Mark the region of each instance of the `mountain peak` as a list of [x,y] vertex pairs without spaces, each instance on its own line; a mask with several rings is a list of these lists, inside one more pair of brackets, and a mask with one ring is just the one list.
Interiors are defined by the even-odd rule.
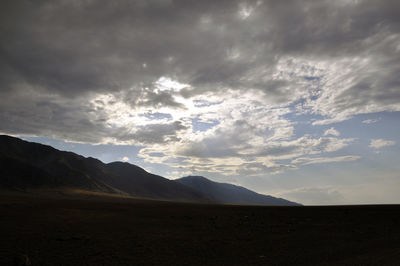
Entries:
[[187,176],[183,177],[176,180],[190,180],[195,181],[210,182],[215,182],[213,181],[212,181],[202,176]]

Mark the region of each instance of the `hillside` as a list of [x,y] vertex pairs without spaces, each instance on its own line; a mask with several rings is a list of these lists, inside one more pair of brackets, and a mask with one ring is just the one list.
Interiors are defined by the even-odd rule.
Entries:
[[296,203],[283,199],[257,193],[246,188],[226,183],[222,183],[214,182],[204,177],[200,176],[189,176],[176,180],[176,181],[194,189],[204,194],[208,197],[218,202],[224,203],[237,204],[249,204],[272,205],[301,205]]
[[4,135],[0,137],[0,187],[5,189],[23,190],[37,188],[70,188],[109,193],[125,194],[137,197],[145,197],[155,199],[177,200],[188,201],[207,201],[206,197],[190,188],[162,177],[151,174],[139,167],[125,163],[117,162],[106,164],[94,158],[86,158],[71,152],[60,151],[49,146],[36,143],[27,142],[17,138]]
[[114,162],[106,164],[94,158],[87,158],[71,152],[61,151],[46,145],[26,141],[13,137],[2,135],[0,139],[0,188],[14,190],[45,189],[62,189],[69,188],[97,192],[127,195],[136,197],[177,201],[226,203],[235,204],[287,205],[296,205],[296,203],[266,195],[262,195],[242,187],[223,183],[217,183],[202,177],[186,177],[173,181],[160,176],[149,173],[138,166],[122,162]]

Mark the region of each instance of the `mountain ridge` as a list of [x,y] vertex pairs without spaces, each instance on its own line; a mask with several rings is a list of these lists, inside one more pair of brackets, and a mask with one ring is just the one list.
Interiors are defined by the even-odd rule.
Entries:
[[[208,199],[196,191],[178,183],[171,181],[159,176],[154,175],[135,165],[121,163],[128,166],[130,170],[130,174],[123,174],[121,169],[115,169],[115,165],[120,166],[119,162],[115,162],[107,164],[97,159],[91,157],[87,158],[72,152],[61,151],[47,145],[25,141],[18,138],[12,137],[5,135],[0,135],[0,187],[4,188],[13,189],[46,188],[69,188],[116,194],[125,194],[138,197],[146,197],[154,199],[200,202],[208,201]],[[146,184],[141,186],[141,180]],[[31,172],[36,174],[32,176]]]
[[0,188],[25,190],[40,188],[68,188],[79,189],[96,192],[126,195],[143,198],[178,201],[218,203],[247,204],[294,205],[292,202],[257,193],[242,187],[224,183],[218,183],[201,176],[201,182],[197,182],[198,186],[194,186],[184,182],[185,178],[170,180],[161,176],[150,173],[138,166],[125,162],[115,162],[105,163],[95,158],[87,157],[71,152],[59,150],[47,145],[27,141],[6,135],[0,135]]
[[195,188],[213,200],[223,203],[232,204],[252,204],[269,205],[301,205],[301,204],[289,201],[284,199],[258,193],[241,186],[236,185],[227,183],[222,183],[213,181],[202,176],[187,176],[176,180],[176,181],[186,185],[190,187]]

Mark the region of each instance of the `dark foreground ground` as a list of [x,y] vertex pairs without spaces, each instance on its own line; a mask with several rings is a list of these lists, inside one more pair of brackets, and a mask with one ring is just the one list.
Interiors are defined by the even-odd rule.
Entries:
[[92,197],[88,199],[59,197],[45,198],[0,193],[0,265],[12,265],[15,254],[25,254],[30,258],[32,265],[300,265],[400,265],[400,205],[372,206],[323,207],[253,207],[186,204]]

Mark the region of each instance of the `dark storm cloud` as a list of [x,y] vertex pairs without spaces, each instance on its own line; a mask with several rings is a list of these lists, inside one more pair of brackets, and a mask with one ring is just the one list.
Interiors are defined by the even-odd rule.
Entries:
[[177,137],[177,132],[187,129],[187,127],[183,125],[182,121],[176,121],[171,123],[165,124],[152,124],[140,127],[136,131],[132,132],[128,132],[120,131],[113,136],[120,141],[133,141],[138,142],[144,144],[154,144],[170,142],[175,142],[179,140],[179,137]]
[[[240,77],[257,64],[273,66],[277,57],[290,54],[320,56],[340,56],[357,53],[370,47],[366,39],[383,30],[389,33],[398,32],[400,18],[396,14],[400,7],[398,1],[369,1],[358,4],[339,5],[339,1],[321,1],[265,2],[254,8],[252,13],[244,22],[238,18],[240,2],[231,1],[128,1],[7,1],[2,9],[1,30],[1,49],[3,77],[2,89],[12,88],[20,80],[62,94],[73,95],[95,90],[105,91],[125,89],[140,83],[152,82],[162,75],[176,76],[199,87],[219,84],[232,85],[250,85],[259,81],[240,81]],[[242,56],[235,61],[228,60],[227,53],[235,47]],[[257,3],[253,1],[247,4],[254,7]]]
[[7,98],[0,107],[0,132],[11,134],[34,135],[44,135],[50,137],[72,140],[89,143],[98,143],[104,140],[107,141],[123,142],[141,144],[161,143],[166,142],[178,141],[177,132],[188,128],[180,121],[176,121],[162,124],[155,123],[135,128],[124,127],[114,128],[106,126],[107,122],[107,114],[102,107],[105,103],[101,100],[96,101],[96,106],[91,103],[82,102],[76,99],[65,99],[61,100],[57,97],[36,95],[34,92],[27,93],[19,92],[20,95]]
[[[84,101],[94,93],[121,93],[129,88],[130,96],[121,98],[133,107],[138,106],[184,108],[181,104],[175,101],[170,92],[154,91],[154,82],[164,75],[193,86],[182,91],[183,96],[188,97],[208,91],[230,89],[245,90],[251,89],[260,90],[272,102],[285,104],[305,96],[303,92],[297,90],[298,82],[287,78],[271,79],[280,60],[287,57],[298,57],[329,62],[348,57],[371,57],[371,71],[357,77],[354,84],[331,101],[335,104],[337,112],[362,112],[362,106],[371,105],[390,110],[400,97],[398,74],[399,50],[396,40],[388,37],[398,36],[400,27],[399,1],[217,1],[129,1],[125,0],[105,1],[44,1],[12,0],[3,2],[0,17],[0,91],[3,96],[0,100],[2,130],[6,132],[42,134],[73,138],[81,132],[85,137],[88,131],[101,132],[100,137],[108,134],[102,117],[95,117],[85,109],[91,105]],[[52,95],[51,104],[37,106],[38,101],[45,103],[47,95]],[[14,105],[7,103],[8,99],[13,99]],[[314,112],[325,113],[317,107]],[[76,99],[71,105],[68,99]],[[324,112],[331,117],[335,114]]]
[[293,1],[289,4],[283,1],[272,1],[266,5],[270,11],[267,21],[273,25],[270,25],[271,31],[265,33],[258,36],[263,41],[268,42],[270,37],[274,38],[272,42],[276,51],[285,54],[306,54],[322,56],[342,56],[347,54],[352,55],[361,51],[359,50],[369,49],[369,45],[365,40],[383,30],[390,32],[399,32],[400,22],[397,12],[400,8],[400,3],[396,1],[350,1]]
[[183,105],[175,100],[170,92],[166,91],[161,91],[153,90],[152,85],[150,88],[134,89],[128,90],[123,93],[122,100],[129,104],[133,108],[137,106],[140,107],[162,107],[181,108],[185,108]]
[[[38,96],[35,91],[27,91],[23,92],[19,91],[12,95],[5,95],[0,93],[2,103],[0,106],[0,132],[11,134],[16,134],[44,136],[84,142],[95,143],[111,134],[104,125],[105,120],[102,113],[97,112],[93,107],[85,102],[75,101],[69,99],[61,100],[58,98],[50,96]],[[93,116],[94,112],[97,115]]]
[[[61,94],[72,95],[81,94],[91,90],[104,91],[126,89],[136,84],[153,82],[162,75],[173,75],[185,71],[197,72],[198,70],[188,66],[193,63],[201,68],[206,58],[214,58],[219,51],[211,52],[218,44],[203,45],[210,39],[207,33],[199,36],[196,24],[202,14],[214,10],[221,12],[226,11],[222,2],[216,7],[212,4],[199,5],[194,3],[162,1],[114,1],[110,2],[98,1],[15,1],[7,3],[2,11],[1,47],[2,63],[1,68],[8,74],[2,85],[3,89],[11,88],[17,82],[21,80]],[[173,62],[169,62],[167,58],[172,58]]]

